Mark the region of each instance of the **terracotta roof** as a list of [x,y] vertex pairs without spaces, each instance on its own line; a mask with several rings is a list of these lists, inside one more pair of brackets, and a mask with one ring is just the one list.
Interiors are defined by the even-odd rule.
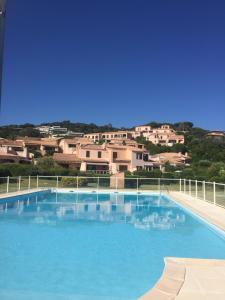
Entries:
[[30,162],[31,160],[27,158],[12,154],[9,153],[5,154],[0,153],[0,160],[8,160],[10,159],[16,161],[25,161]]
[[3,145],[10,146],[23,147],[23,143],[22,141],[8,140],[0,140],[0,145],[1,145],[5,146]]
[[79,137],[81,138],[77,137],[79,138],[72,138],[68,139],[66,138],[61,140],[67,143],[68,144],[80,144],[85,143],[90,144],[90,143],[92,144],[90,139],[89,138],[85,138]]
[[82,160],[86,162],[97,163],[108,163],[108,160],[101,158],[83,158]]
[[166,153],[162,153],[151,156],[150,160],[152,161],[156,164],[160,164],[164,163],[168,161],[173,164],[182,164],[186,162],[188,160],[190,160],[190,156],[181,154],[182,153],[168,152],[164,152]]
[[58,146],[58,142],[57,140],[53,140],[49,139],[50,140],[44,139],[46,140],[42,139],[44,140],[29,139],[25,138],[26,139],[20,140],[18,141],[23,141],[25,145],[38,145],[51,146],[56,147]]
[[91,135],[89,136],[96,135],[105,135],[118,134],[122,134],[131,133],[131,131],[129,130],[121,130],[117,131],[103,132],[89,133],[84,135],[86,136]]
[[129,163],[132,161],[130,160],[126,160],[124,159],[125,160],[120,159],[122,160],[118,159],[114,159],[114,162],[119,163]]
[[123,146],[128,145],[137,145],[141,143],[138,143],[134,140],[132,140],[124,138],[117,138],[112,140],[111,139],[111,143],[110,141],[109,144],[114,145],[118,143],[120,145],[125,145]]
[[41,141],[41,145],[47,146],[58,147],[58,142],[56,141]]
[[53,158],[56,162],[63,162],[74,163],[81,162],[81,159],[79,158],[74,154],[68,154],[58,153],[54,153]]
[[176,139],[181,138],[179,139],[184,139],[184,135],[180,135],[172,134],[173,135],[168,135],[168,136],[171,140],[172,138]]
[[225,132],[221,131],[214,131],[210,132],[206,135],[209,136],[220,136],[225,137]]
[[127,146],[123,145],[119,145],[115,144],[113,145],[109,144],[111,145],[107,144],[107,148],[111,149],[115,149],[122,150],[120,149],[125,150],[127,149]]
[[87,145],[82,145],[81,147],[82,149],[86,149],[101,150],[105,150],[105,145],[90,144],[85,144]]
[[26,137],[17,137],[17,140],[21,141],[22,139],[22,141],[29,140],[36,140],[37,141],[42,139],[39,137],[30,137],[24,136]]

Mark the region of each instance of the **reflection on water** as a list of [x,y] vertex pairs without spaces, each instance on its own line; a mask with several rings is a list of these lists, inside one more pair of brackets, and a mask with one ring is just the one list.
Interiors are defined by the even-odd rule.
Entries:
[[68,194],[62,193],[41,192],[9,198],[0,204],[0,213],[2,216],[1,220],[4,220],[4,216],[7,216],[7,219],[16,217],[36,224],[55,225],[62,221],[78,221],[115,222],[122,222],[132,224],[135,228],[145,230],[170,230],[184,223],[185,223],[185,215],[183,211],[167,198],[161,195],[133,194],[128,195],[113,193],[109,194],[89,193],[73,193]]

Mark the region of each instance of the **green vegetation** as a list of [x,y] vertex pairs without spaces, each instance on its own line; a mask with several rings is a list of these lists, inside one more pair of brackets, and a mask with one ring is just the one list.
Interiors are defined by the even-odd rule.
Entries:
[[[115,131],[121,129],[126,129],[124,128],[118,128],[114,127],[110,124],[99,126],[93,123],[88,124],[84,123],[75,123],[68,121],[61,121],[63,122],[59,122],[43,123],[36,126],[59,126],[64,127],[71,131],[84,133],[84,134],[96,132],[100,132]],[[15,139],[18,137],[26,137],[24,136],[33,137],[42,137],[42,136],[39,131],[35,129],[36,125],[35,125],[27,123],[26,124],[16,125],[11,125],[1,126],[0,129],[0,137],[2,138]]]
[[[184,168],[174,167],[167,164],[165,167],[165,172],[161,177],[174,178],[185,178],[221,182],[225,182],[225,139],[218,140],[212,139],[206,136],[208,131],[200,128],[196,128],[190,125],[193,123],[186,122],[182,123],[170,124],[176,130],[184,128],[185,142],[184,144],[177,144],[171,147],[151,144],[153,143],[147,141],[142,137],[138,137],[137,141],[144,144],[148,151],[153,155],[158,153],[167,152],[180,152],[184,154],[187,152],[191,157],[191,162],[190,166]],[[156,127],[160,125],[157,122]],[[148,177],[146,173],[146,177]]]
[[0,137],[3,138],[11,139],[15,139],[18,137],[23,137],[27,136],[32,137],[41,137],[40,132],[33,127],[36,127],[32,124],[25,124],[21,125],[9,125],[0,127]]
[[108,124],[100,126],[97,125],[93,123],[88,124],[84,123],[74,123],[66,120],[66,121],[59,122],[45,123],[40,124],[40,126],[59,126],[64,127],[71,131],[77,132],[81,132],[87,134],[87,133],[100,132],[104,132],[118,130],[118,128],[113,127],[112,124]]
[[[14,177],[21,176],[34,176],[38,175],[43,176],[89,176],[91,177],[96,175],[92,172],[82,172],[75,169],[70,169],[64,168],[55,163],[52,157],[48,156],[44,156],[46,157],[38,158],[36,164],[24,164],[10,163],[0,164],[0,177],[5,177],[10,176]],[[104,176],[108,176],[107,174],[101,175],[100,173],[99,177]]]

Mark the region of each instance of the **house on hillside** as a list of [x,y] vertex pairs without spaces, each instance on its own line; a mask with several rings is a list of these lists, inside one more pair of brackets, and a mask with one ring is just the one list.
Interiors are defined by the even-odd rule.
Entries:
[[152,162],[154,167],[159,168],[163,171],[164,169],[165,164],[169,161],[170,165],[177,167],[182,167],[188,165],[191,159],[191,157],[186,153],[184,156],[182,153],[170,152],[166,152],[164,153],[160,153],[155,155],[151,155],[150,159]]
[[138,144],[134,140],[133,143],[127,144],[108,143],[104,143],[100,145],[92,143],[86,143],[68,144],[72,146],[70,148],[65,147],[63,153],[55,153],[52,158],[59,164],[65,167],[75,168],[81,171],[90,171],[96,173],[109,173],[114,174],[120,172],[128,171],[132,172],[136,170],[144,169],[148,170],[152,169],[153,165],[152,163],[148,161],[148,153],[142,144]]
[[177,135],[175,130],[170,127],[172,126],[165,124],[158,128],[152,128],[151,126],[147,126],[143,125],[135,127],[135,131],[133,137],[135,138],[139,136],[143,136],[146,140],[152,142],[152,143],[157,145],[158,144],[168,146],[172,146],[176,144],[183,144],[184,142],[184,135]]
[[60,139],[48,138],[40,138],[27,137],[23,138],[19,138],[15,141],[21,142],[24,144],[28,151],[29,152],[31,153],[35,151],[39,152],[42,156],[48,154],[52,155],[53,153],[61,151],[60,150],[59,143]]
[[29,163],[31,162],[31,157],[26,146],[25,146],[23,142],[15,141],[14,140],[0,139],[0,162],[3,163]]
[[225,132],[223,131],[212,131],[208,133],[207,133],[206,137],[216,141],[225,141]]
[[133,139],[132,132],[130,131],[125,131],[119,130],[121,131],[110,132],[96,133],[92,133],[84,135],[84,137],[88,138],[93,141],[96,142],[102,141],[109,142],[114,141],[112,140],[125,139]]

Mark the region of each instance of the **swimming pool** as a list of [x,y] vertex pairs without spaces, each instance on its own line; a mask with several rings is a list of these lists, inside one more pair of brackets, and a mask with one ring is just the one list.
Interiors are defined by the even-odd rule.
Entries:
[[63,193],[49,190],[0,200],[0,299],[33,300],[40,299],[47,300],[76,299],[80,300],[95,299],[117,300],[136,299],[142,295],[154,285],[159,278],[163,269],[163,257],[169,256],[225,259],[225,239],[221,235],[167,197],[159,194],[139,194],[73,192]]

